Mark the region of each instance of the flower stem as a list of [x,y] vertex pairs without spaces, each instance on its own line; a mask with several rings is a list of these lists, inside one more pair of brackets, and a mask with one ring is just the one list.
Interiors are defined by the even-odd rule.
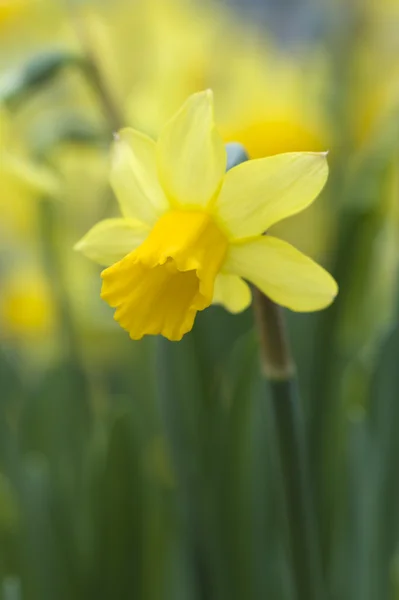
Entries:
[[294,376],[295,372],[295,367],[292,359],[285,328],[285,324],[281,309],[267,297],[261,293],[258,289],[253,289],[254,301],[254,308],[256,320],[260,331],[261,357],[261,362],[263,374],[271,381],[287,380]]
[[255,315],[260,339],[262,372],[267,380],[270,391],[275,442],[277,451],[283,497],[288,524],[288,535],[293,574],[293,581],[297,600],[323,600],[321,565],[308,469],[308,454],[301,406],[293,361],[291,355],[281,307],[275,304],[258,290],[254,290],[254,301]]
[[110,93],[96,60],[87,48],[86,53],[86,61],[84,71],[89,82],[96,93],[101,103],[105,117],[113,133],[121,129],[124,123],[124,118],[112,96]]
[[70,303],[65,284],[62,277],[59,250],[57,242],[56,221],[57,201],[50,198],[44,197],[39,201],[38,208],[39,235],[42,245],[42,260],[44,269],[50,283],[54,302],[57,312],[59,330],[58,334],[61,341],[61,346],[63,350],[64,358],[76,360],[78,354],[78,348]]
[[114,97],[104,76],[100,65],[93,49],[94,45],[91,39],[90,32],[87,27],[83,17],[77,12],[71,3],[67,0],[65,4],[67,9],[77,37],[84,53],[84,59],[81,63],[82,70],[88,82],[94,91],[101,105],[106,120],[112,132],[116,132],[124,126],[124,119],[123,114]]

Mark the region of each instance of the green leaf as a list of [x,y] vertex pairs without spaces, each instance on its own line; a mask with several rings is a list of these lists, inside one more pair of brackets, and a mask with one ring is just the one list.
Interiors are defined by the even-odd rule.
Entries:
[[35,151],[37,158],[46,158],[48,154],[58,146],[65,144],[69,144],[79,146],[95,146],[106,149],[108,143],[108,139],[100,129],[92,122],[77,113],[68,113],[58,116],[54,122],[49,125],[47,117],[39,122],[32,132],[31,136],[34,141]]
[[398,401],[399,373],[397,366],[399,351],[399,327],[387,338],[379,355],[376,372],[369,388],[371,402],[370,413],[353,421],[349,430],[350,456],[354,461],[349,470],[349,487],[347,494],[349,503],[352,535],[347,539],[349,546],[348,559],[351,560],[347,573],[354,578],[346,583],[346,587],[352,584],[352,593],[347,594],[348,600],[376,600],[389,597],[390,578],[389,566],[394,558],[399,539],[399,521],[397,508],[399,504],[399,437],[397,433],[397,424],[399,420],[399,405]]
[[158,361],[157,366],[159,398],[176,479],[178,508],[181,519],[181,543],[188,557],[189,589],[189,598],[208,598],[211,590],[215,591],[215,595],[222,600],[229,597],[226,590],[227,582],[220,536],[220,523],[218,519],[216,495],[217,489],[215,479],[219,463],[215,435],[219,433],[219,422],[220,401],[208,388],[210,371],[201,363],[197,341],[193,333],[188,334],[177,344],[162,338],[158,339]]
[[56,535],[55,522],[59,516],[52,505],[53,497],[53,491],[47,461],[39,455],[30,455],[25,465],[22,493],[20,500],[23,513],[23,519],[21,535],[22,591],[22,596],[34,600],[66,600],[71,597],[76,597],[76,582],[68,575],[66,558],[62,551],[63,547]]
[[[255,333],[252,329],[237,340],[223,368],[222,391],[225,407],[224,417],[220,425],[219,435],[221,439],[218,461],[220,470],[217,493],[219,516],[222,530],[223,550],[226,560],[226,568],[229,573],[230,595],[231,600],[239,600],[243,598],[262,597],[261,589],[253,575],[252,566],[255,560],[253,541],[254,489],[253,484],[256,479],[256,496],[264,491],[253,471],[253,413],[254,387],[259,371],[259,351]],[[257,586],[257,594],[253,593]]]
[[46,85],[54,81],[55,79],[64,69],[73,65],[80,65],[82,61],[81,57],[74,53],[56,50],[37,54],[19,68],[14,69],[5,74],[0,82],[0,98],[3,102],[13,104],[24,100],[26,96]]
[[94,526],[96,555],[93,565],[94,572],[89,597],[107,600],[109,598],[140,598],[143,590],[143,547],[145,482],[143,476],[139,447],[131,415],[125,413],[116,418],[111,427],[108,450],[103,469],[99,475],[97,485],[93,488],[92,505],[95,518]]

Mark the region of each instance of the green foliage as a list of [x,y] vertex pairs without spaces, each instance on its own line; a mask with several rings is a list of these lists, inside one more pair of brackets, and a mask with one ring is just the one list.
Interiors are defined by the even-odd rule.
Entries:
[[13,105],[17,104],[25,100],[31,94],[52,83],[57,76],[65,69],[72,66],[81,64],[82,60],[78,55],[70,52],[56,50],[40,53],[32,57],[28,62],[21,65],[20,69],[10,71],[3,76],[0,87],[0,95],[1,101]]

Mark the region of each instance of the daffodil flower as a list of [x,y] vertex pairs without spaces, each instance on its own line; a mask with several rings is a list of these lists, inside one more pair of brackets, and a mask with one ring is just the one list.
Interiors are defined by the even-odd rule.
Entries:
[[0,0],[0,26],[7,21],[19,11],[23,5],[23,0]]
[[288,153],[242,163],[226,173],[226,148],[214,125],[212,94],[210,90],[192,95],[164,128],[157,142],[131,128],[123,129],[116,137],[112,154],[111,183],[118,199],[123,217],[105,220],[97,224],[77,243],[76,248],[92,259],[109,267],[102,272],[102,298],[116,310],[115,318],[134,340],[148,334],[159,334],[176,341],[191,329],[197,312],[206,308],[213,302],[222,304],[233,313],[243,311],[251,302],[251,291],[246,281],[251,282],[275,302],[296,311],[313,311],[329,306],[337,292],[336,282],[326,271],[287,243],[268,235],[263,235],[273,224],[302,210],[311,204],[325,184],[329,172],[325,153]]

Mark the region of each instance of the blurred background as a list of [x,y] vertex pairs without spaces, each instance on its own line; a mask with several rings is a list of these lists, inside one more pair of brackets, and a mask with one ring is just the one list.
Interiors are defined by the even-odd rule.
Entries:
[[241,141],[253,159],[286,151],[329,150],[330,179],[321,196],[309,210],[278,225],[275,232],[325,266],[337,278],[341,291],[334,305],[319,314],[286,314],[302,393],[316,517],[321,533],[321,559],[328,600],[399,600],[399,327],[399,0],[238,0],[227,2],[184,0],[0,0],[0,600],[140,599],[145,600],[295,600],[277,480],[268,396],[259,374],[258,342],[251,311],[232,316],[216,305],[198,315],[194,329],[179,344],[149,337],[134,343],[113,320],[112,311],[100,298],[100,268],[72,250],[75,243],[100,219],[118,214],[117,203],[108,185],[108,153],[113,131],[127,124],[156,137],[163,123],[191,93],[210,87],[214,90],[217,125],[226,142]]

